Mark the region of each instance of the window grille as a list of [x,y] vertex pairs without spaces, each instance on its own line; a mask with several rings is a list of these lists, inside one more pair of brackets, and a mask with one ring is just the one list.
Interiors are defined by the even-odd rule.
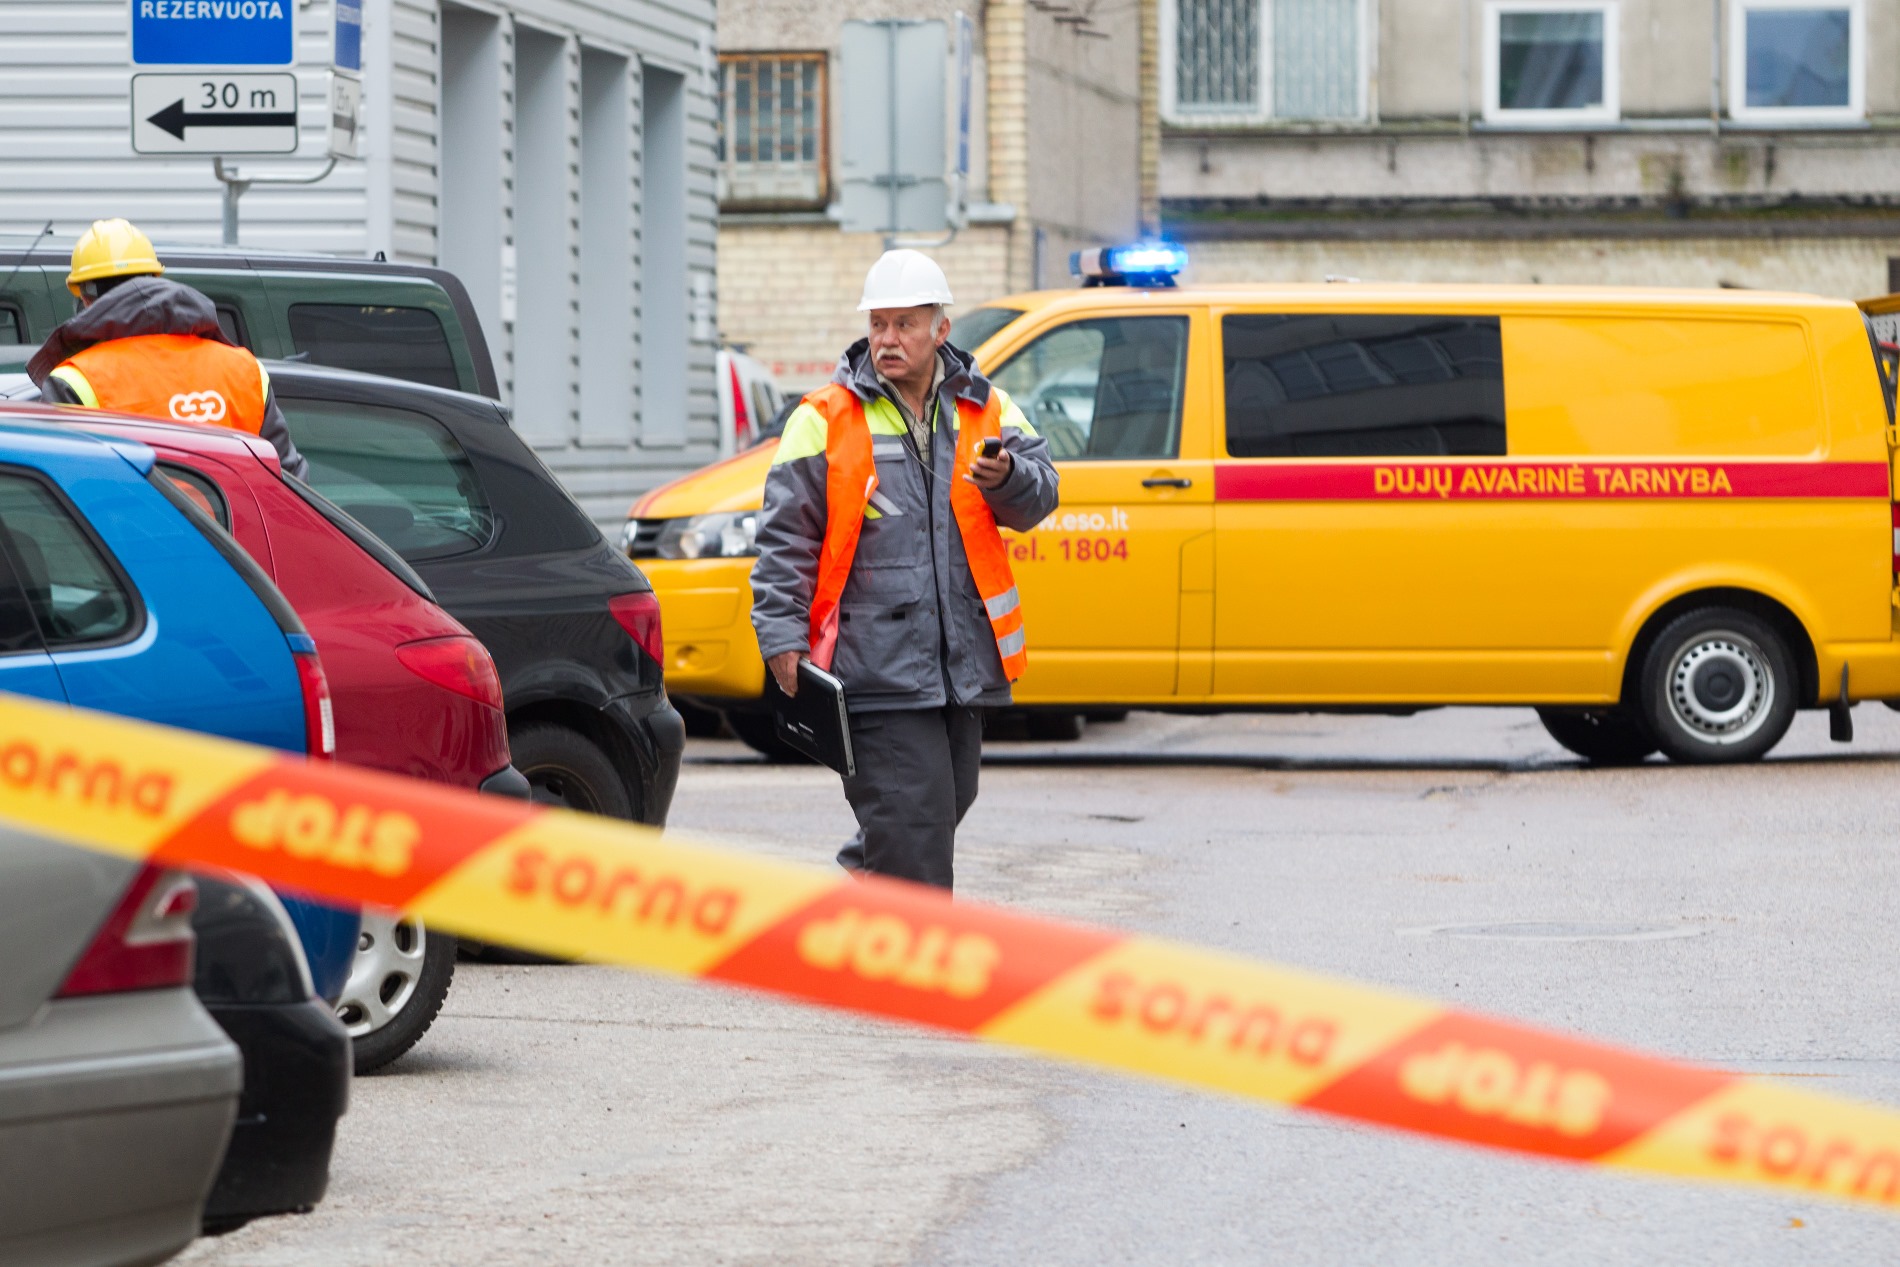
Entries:
[[1178,117],[1224,116],[1253,120],[1317,121],[1358,119],[1364,116],[1363,49],[1364,0],[1173,0],[1172,114]]
[[729,206],[821,206],[825,200],[826,136],[825,57],[815,53],[772,54],[743,53],[721,56],[721,88],[719,156],[722,176],[722,202]]
[[1259,106],[1260,43],[1259,0],[1178,0],[1176,36],[1176,109],[1183,113],[1257,113]]

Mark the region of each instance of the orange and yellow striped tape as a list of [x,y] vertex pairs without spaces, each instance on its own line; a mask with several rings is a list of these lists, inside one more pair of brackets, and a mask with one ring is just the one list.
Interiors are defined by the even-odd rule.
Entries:
[[1540,1157],[1900,1206],[1900,1114],[1484,1018],[1365,986],[1170,942],[1091,929],[962,901],[897,881],[865,880],[680,841],[646,828],[469,793],[119,719],[0,696],[0,820],[78,845],[135,858],[232,867],[317,896],[407,909],[429,923],[479,939],[717,981],[957,1032],[1061,1058]]

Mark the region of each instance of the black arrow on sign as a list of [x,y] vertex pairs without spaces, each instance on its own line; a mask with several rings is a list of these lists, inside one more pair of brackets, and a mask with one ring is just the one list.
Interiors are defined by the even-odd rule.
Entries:
[[149,117],[147,121],[182,141],[188,128],[217,127],[297,127],[297,112],[186,113],[184,100],[180,99]]

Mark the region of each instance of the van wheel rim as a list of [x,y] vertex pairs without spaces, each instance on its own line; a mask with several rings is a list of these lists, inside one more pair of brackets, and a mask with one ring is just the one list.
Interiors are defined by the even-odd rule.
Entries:
[[1686,733],[1710,744],[1729,745],[1746,741],[1765,726],[1774,703],[1775,681],[1767,656],[1753,640],[1725,631],[1702,635],[1681,647],[1672,662],[1669,679],[1671,714]]
[[387,1026],[414,999],[427,949],[427,932],[418,921],[367,908],[362,911],[362,929],[351,971],[337,1006],[337,1013],[352,1038],[359,1038]]

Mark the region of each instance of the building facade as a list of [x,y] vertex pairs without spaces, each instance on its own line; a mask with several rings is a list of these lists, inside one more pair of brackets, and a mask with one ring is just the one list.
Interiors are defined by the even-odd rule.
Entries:
[[[585,5],[565,0],[363,0],[364,153],[313,185],[252,187],[240,200],[241,246],[431,263],[453,270],[469,288],[518,427],[601,523],[618,522],[634,494],[718,455],[712,365],[716,344],[715,62],[712,0]],[[129,144],[129,5],[126,0],[9,0],[0,18],[0,232],[28,240],[48,221],[66,238],[97,217],[125,215],[163,244],[219,242],[222,192],[209,159],[135,156]],[[244,176],[307,176],[322,170],[327,134],[327,87],[333,0],[297,0],[298,153],[235,163]]]
[[[828,379],[840,351],[863,333],[863,319],[855,310],[864,272],[887,244],[880,233],[844,233],[828,210],[837,198],[841,94],[835,90],[842,28],[846,19],[938,19],[954,30],[957,0],[723,0],[718,16],[722,119],[719,318],[722,336],[762,360],[786,388],[807,389]],[[1044,0],[991,0],[968,7],[975,34],[969,224],[930,252],[946,269],[961,310],[1014,291],[1067,285],[1070,251],[1132,237],[1140,229],[1143,29],[1140,4],[1078,4]]]
[[1197,281],[1317,280],[1323,277],[1775,287],[1855,297],[1900,288],[1900,5],[1888,0],[1161,0],[1159,42],[1162,216],[1169,234],[1188,242]]

